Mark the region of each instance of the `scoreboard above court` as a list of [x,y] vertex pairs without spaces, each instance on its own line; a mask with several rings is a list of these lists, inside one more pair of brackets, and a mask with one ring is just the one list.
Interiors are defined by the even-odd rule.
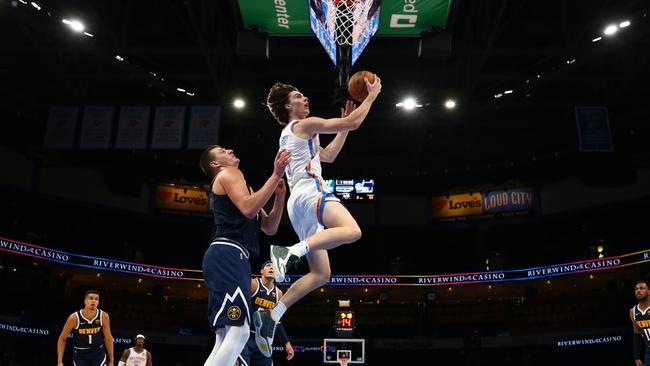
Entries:
[[[273,35],[304,35],[311,34],[309,4],[319,5],[323,2],[332,2],[332,0],[238,0],[244,26],[248,29],[254,30]],[[381,9],[377,36],[416,36],[426,31],[446,28],[451,6],[451,0],[381,0]],[[362,1],[378,1],[376,0],[358,0]]]

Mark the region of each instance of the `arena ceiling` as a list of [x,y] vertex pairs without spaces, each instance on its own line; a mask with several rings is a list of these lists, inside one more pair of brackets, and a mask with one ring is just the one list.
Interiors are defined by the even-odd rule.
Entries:
[[[381,75],[384,92],[362,128],[351,135],[341,157],[328,172],[340,176],[361,175],[394,180],[397,191],[403,177],[449,185],[507,181],[514,178],[544,179],[555,174],[575,174],[575,165],[611,168],[614,172],[648,165],[648,103],[650,71],[650,24],[647,1],[480,1],[452,0],[447,29],[423,33],[421,54],[419,38],[375,37],[353,69],[369,69]],[[199,180],[196,151],[128,156],[117,154],[56,154],[41,151],[48,106],[55,104],[222,104],[221,142],[235,149],[254,175],[269,174],[279,131],[263,104],[270,85],[279,80],[293,83],[309,96],[313,113],[325,116],[338,114],[336,87],[337,72],[314,36],[269,37],[269,58],[259,54],[259,48],[237,42],[238,34],[253,32],[244,26],[237,1],[132,1],[45,1],[1,0],[0,25],[2,44],[0,70],[3,118],[11,122],[3,126],[2,144],[24,151],[49,164],[68,164],[108,168],[116,163],[138,170],[141,163],[153,163],[170,175]],[[574,107],[587,105],[608,106],[616,152],[596,157],[579,153]],[[91,37],[70,32],[60,18],[82,18]],[[410,113],[394,106],[409,94],[424,106]],[[610,38],[602,35],[606,26],[627,21],[631,23]],[[249,103],[242,112],[231,108],[232,98],[239,96]],[[449,97],[456,100],[457,106],[452,112],[442,106]],[[451,48],[441,47],[440,37],[451,36]],[[180,87],[194,94],[177,92]]]

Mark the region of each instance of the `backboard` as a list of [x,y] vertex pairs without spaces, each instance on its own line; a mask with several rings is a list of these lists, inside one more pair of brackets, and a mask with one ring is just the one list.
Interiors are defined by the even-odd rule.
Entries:
[[340,365],[339,358],[349,355],[349,360],[346,362],[350,365],[365,364],[365,339],[325,338],[323,345],[323,364],[328,365]]

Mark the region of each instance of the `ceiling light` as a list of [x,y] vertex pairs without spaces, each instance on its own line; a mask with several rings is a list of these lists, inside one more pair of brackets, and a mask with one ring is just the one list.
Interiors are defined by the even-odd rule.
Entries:
[[618,27],[615,25],[610,25],[606,27],[603,33],[607,36],[611,36],[615,34],[618,30]]
[[245,103],[243,99],[238,98],[234,100],[233,105],[234,107],[238,109],[242,109],[245,105]]
[[452,99],[448,99],[445,103],[445,107],[448,109],[454,109],[456,106],[456,102]]
[[75,31],[76,32],[80,33],[84,31],[85,27],[81,22],[77,20],[72,20],[64,19],[61,21],[65,24],[66,24],[71,27],[71,29]]
[[407,110],[411,110],[415,108],[416,107],[416,103],[415,99],[411,98],[406,98],[403,103],[403,108]]

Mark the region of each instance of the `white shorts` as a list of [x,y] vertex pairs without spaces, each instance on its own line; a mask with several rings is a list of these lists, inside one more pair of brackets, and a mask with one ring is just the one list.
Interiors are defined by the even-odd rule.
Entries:
[[301,241],[319,231],[324,230],[323,218],[323,214],[325,203],[329,201],[340,202],[333,194],[322,190],[321,186],[314,180],[310,179],[305,179],[298,182],[291,190],[287,206],[288,215],[295,231]]

